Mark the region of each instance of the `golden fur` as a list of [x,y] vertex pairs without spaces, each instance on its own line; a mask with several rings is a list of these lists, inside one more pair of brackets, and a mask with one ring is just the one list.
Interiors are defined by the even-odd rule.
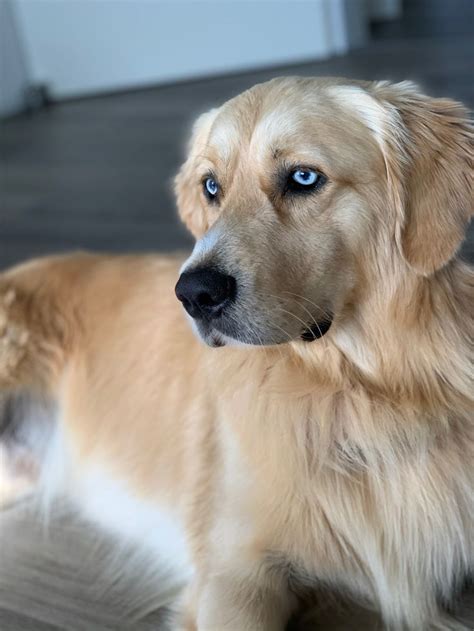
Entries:
[[[178,258],[75,255],[30,262],[0,276],[0,384],[7,394],[26,390],[55,401],[75,476],[96,464],[129,487],[136,498],[171,508],[184,524],[196,573],[183,599],[179,626],[200,631],[281,631],[291,614],[320,587],[343,591],[380,611],[387,626],[402,629],[455,628],[443,612],[474,565],[474,506],[473,269],[456,258],[473,204],[473,130],[463,107],[451,101],[424,97],[411,84],[359,83],[342,80],[282,79],[258,86],[198,119],[188,159],[176,180],[180,214],[198,239],[208,234],[186,265],[200,265],[215,259],[242,274],[244,288],[236,338],[254,345],[209,349],[194,336],[173,291],[182,261]],[[316,165],[329,179],[317,196],[287,201],[275,193],[274,162]],[[0,482],[7,500],[25,491],[25,476],[33,486],[40,473],[33,449],[19,456],[6,444]],[[299,340],[302,324],[319,317],[314,308],[335,314],[329,333],[310,344]],[[210,164],[223,183],[225,196],[219,208],[206,203],[200,183]]]

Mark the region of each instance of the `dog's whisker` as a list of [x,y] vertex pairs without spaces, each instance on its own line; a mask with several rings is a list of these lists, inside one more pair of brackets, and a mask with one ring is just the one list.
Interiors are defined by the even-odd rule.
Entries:
[[[331,319],[331,315],[326,311],[319,306],[314,302],[307,298],[299,294],[285,290],[281,293],[285,293],[301,299],[305,300],[316,308],[323,316],[329,320]],[[312,323],[319,327],[318,321],[316,319],[309,309],[302,304],[300,302],[296,301],[299,307],[300,307],[311,317]],[[265,294],[262,292],[258,292],[255,294],[263,298],[269,297],[281,302],[281,297],[273,294]],[[284,309],[279,304],[277,308]],[[307,324],[305,322],[305,327]]]
[[[296,304],[300,307],[310,316],[312,323],[318,326],[318,324],[314,316],[307,307],[297,301],[296,300]],[[278,299],[278,296],[277,296],[270,294],[268,296]]]
[[282,307],[279,308],[280,312],[285,313],[291,316],[301,323],[306,330],[308,323],[306,322],[301,318],[292,312]]
[[293,340],[293,337],[283,328],[272,321],[270,321],[271,326],[278,328],[281,331],[287,336],[289,342]]
[[[279,304],[274,306],[274,311],[276,310],[281,313],[285,313],[291,316],[301,323],[306,330],[308,326],[308,322],[306,322],[294,313],[286,309]],[[303,305],[296,300],[297,305],[303,309],[310,316],[311,322],[317,328],[320,335],[320,339],[324,337],[319,324],[312,313]],[[262,297],[270,297],[279,300],[281,299],[277,296],[272,294],[265,294],[265,295],[261,292],[257,292],[256,295]],[[328,319],[331,316],[327,315]]]
[[292,292],[285,290],[281,293],[285,293],[301,299],[306,301],[316,308],[319,311],[327,318],[330,319],[331,315],[325,310],[318,305],[313,301],[302,295]]

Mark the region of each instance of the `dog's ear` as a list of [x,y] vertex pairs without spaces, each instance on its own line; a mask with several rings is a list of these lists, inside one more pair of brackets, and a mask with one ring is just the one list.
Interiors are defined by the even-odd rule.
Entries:
[[188,156],[175,178],[174,183],[179,215],[185,224],[197,239],[208,230],[208,221],[200,199],[201,192],[196,172],[196,160],[205,147],[211,126],[216,117],[218,109],[212,109],[199,117],[195,123],[188,149]]
[[394,84],[380,83],[374,86],[374,95],[388,110],[392,125],[387,135],[392,135],[392,141],[387,143],[391,156],[386,157],[387,171],[393,166],[396,174],[390,184],[399,186],[396,198],[400,206],[397,238],[401,252],[410,266],[420,274],[428,275],[442,267],[455,255],[463,240],[468,223],[473,214],[474,129],[467,110],[459,103],[448,99],[432,98],[422,95],[414,85],[409,83]]

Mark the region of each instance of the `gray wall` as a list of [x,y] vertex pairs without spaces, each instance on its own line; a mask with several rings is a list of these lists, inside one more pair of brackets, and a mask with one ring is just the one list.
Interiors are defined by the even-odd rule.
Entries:
[[368,18],[395,13],[402,0],[263,0],[256,2],[240,0],[0,0],[0,116],[15,112],[22,107],[25,88],[29,83],[46,84],[52,97],[57,99],[118,89],[125,89],[219,73],[327,57],[343,53],[366,42]]
[[97,93],[108,90],[125,89],[225,72],[236,71],[309,59],[322,59],[348,50],[343,0],[74,0],[14,0],[23,34],[34,81],[47,85],[53,98],[57,99]]
[[7,116],[23,108],[24,104],[24,93],[29,81],[29,73],[16,18],[11,0],[0,0],[0,116]]

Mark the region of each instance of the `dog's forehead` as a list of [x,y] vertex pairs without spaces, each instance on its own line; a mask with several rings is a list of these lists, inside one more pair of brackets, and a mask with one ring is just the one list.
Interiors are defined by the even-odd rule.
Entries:
[[245,94],[227,103],[214,122],[207,142],[225,164],[243,152],[257,160],[284,155],[288,152],[304,154],[317,152],[318,148],[328,156],[334,147],[357,145],[364,141],[364,134],[369,141],[369,135],[362,122],[358,126],[346,107],[342,107],[333,86],[325,86],[316,90],[300,89],[290,93],[286,92]]

